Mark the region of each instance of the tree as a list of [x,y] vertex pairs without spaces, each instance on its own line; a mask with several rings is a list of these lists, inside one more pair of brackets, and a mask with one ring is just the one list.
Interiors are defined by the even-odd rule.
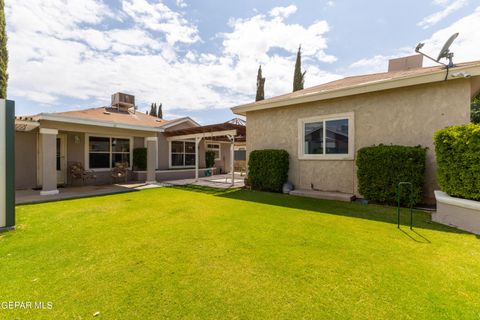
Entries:
[[261,65],[260,65],[258,70],[257,77],[257,82],[256,101],[264,100],[264,86],[266,78],[264,77],[262,77],[262,72]]
[[163,115],[162,104],[161,102],[159,106],[158,105],[157,117],[161,119],[163,119]]
[[6,26],[4,7],[4,0],[0,0],[0,98],[6,99],[7,93],[7,89],[8,75],[7,73],[8,59],[7,43]]
[[152,116],[156,117],[157,115],[157,107],[156,103],[152,103],[151,106],[149,115],[150,114]]
[[304,89],[304,79],[306,72],[305,70],[302,74],[301,67],[301,45],[300,45],[298,50],[296,59],[294,75],[293,84],[293,92]]
[[480,94],[473,99],[473,100],[471,104],[471,122],[476,124],[480,124]]

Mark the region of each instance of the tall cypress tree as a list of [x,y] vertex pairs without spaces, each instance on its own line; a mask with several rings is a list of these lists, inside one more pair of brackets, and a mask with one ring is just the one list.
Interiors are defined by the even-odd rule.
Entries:
[[293,84],[293,92],[304,89],[304,79],[306,72],[305,70],[302,74],[301,67],[301,45],[300,45],[298,50],[296,59],[294,75]]
[[0,0],[0,98],[6,99],[7,93],[7,88],[8,76],[7,72],[8,60],[7,41],[5,16],[4,9],[4,0]]
[[163,119],[163,115],[162,104],[161,102],[159,106],[158,105],[157,117],[161,119]]
[[152,103],[151,106],[150,113],[148,113],[152,116],[155,116],[156,118],[157,114],[157,108],[156,103]]
[[257,82],[256,101],[264,100],[264,86],[266,78],[264,77],[262,77],[262,72],[261,65],[260,65],[258,70],[257,77]]

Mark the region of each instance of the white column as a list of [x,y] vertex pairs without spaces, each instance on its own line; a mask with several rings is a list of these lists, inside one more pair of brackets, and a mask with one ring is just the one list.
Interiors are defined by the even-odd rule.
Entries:
[[199,143],[201,139],[200,137],[196,137],[195,140],[195,181],[198,181],[199,175],[199,154],[198,156],[199,148]]
[[157,146],[158,142],[157,141],[157,137],[147,137],[146,139],[147,151],[147,172],[146,183],[149,184],[155,184],[156,182],[156,160]]
[[42,163],[41,170],[42,168],[42,190],[40,191],[40,195],[54,195],[59,193],[57,186],[56,154],[57,143],[56,138],[57,138],[58,130],[54,129],[40,128],[40,142],[42,145],[42,153],[41,157]]
[[234,148],[235,136],[232,136],[231,143],[231,168],[232,182],[232,186],[234,186]]

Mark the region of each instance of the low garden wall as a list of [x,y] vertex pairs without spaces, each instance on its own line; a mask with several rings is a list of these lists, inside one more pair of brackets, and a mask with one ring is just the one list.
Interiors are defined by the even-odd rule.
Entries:
[[437,173],[438,181],[442,191],[436,191],[435,194],[437,202],[437,212],[432,216],[432,220],[445,224],[457,227],[460,229],[475,233],[480,234],[480,125],[468,124],[468,125],[448,127],[439,131],[435,134],[435,145],[438,169]]

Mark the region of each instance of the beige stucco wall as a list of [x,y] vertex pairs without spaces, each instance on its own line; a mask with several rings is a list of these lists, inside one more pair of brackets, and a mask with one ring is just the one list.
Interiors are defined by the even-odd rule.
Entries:
[[[169,156],[170,158],[169,149],[169,143],[163,133],[157,133],[158,145],[158,168],[156,169],[163,170],[169,170]],[[201,168],[205,167],[205,147],[202,141],[199,145],[199,167]],[[166,129],[166,131],[171,131],[191,128],[196,126],[189,122],[184,122]]]
[[15,135],[15,185],[16,189],[28,189],[36,186],[37,162],[37,132],[19,132],[17,131]]
[[358,196],[355,160],[298,160],[298,119],[303,118],[349,112],[354,112],[354,137],[355,154],[358,149],[376,144],[394,144],[414,146],[421,145],[428,148],[425,193],[427,202],[434,201],[433,191],[437,188],[435,173],[436,169],[433,139],[434,132],[447,126],[468,123],[470,118],[471,80],[462,79],[441,83],[390,90],[298,105],[251,112],[247,112],[247,151],[270,148],[285,149],[290,155],[290,164],[289,179],[297,188],[310,189],[312,185],[315,189],[353,193]]

